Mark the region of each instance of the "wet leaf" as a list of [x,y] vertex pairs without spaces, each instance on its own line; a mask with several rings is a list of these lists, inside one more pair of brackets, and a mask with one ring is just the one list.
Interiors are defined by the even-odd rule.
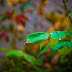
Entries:
[[66,32],[60,31],[53,31],[50,33],[50,37],[54,39],[59,39],[60,41],[62,37],[66,35]]
[[68,48],[71,47],[72,47],[72,42],[66,41],[64,42],[60,42],[54,45],[55,46],[51,49],[56,50],[57,50],[61,48],[66,45]]
[[35,32],[37,33],[33,33],[27,36],[27,41],[24,43],[39,43],[43,41],[48,39],[49,36],[50,35],[44,32]]
[[50,43],[49,45],[42,50],[39,55],[39,56],[47,50],[51,45]]

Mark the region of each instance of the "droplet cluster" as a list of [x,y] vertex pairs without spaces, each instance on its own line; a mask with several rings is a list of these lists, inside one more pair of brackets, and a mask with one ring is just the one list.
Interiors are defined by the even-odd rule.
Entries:
[[27,41],[24,43],[38,43],[43,41],[47,39],[48,39],[49,36],[50,35],[44,32],[35,32],[37,33],[33,33],[27,36]]
[[61,40],[64,35],[65,37],[66,33],[67,32],[59,31],[53,31],[50,33],[50,37],[54,39],[58,39]]
[[65,44],[68,48],[71,47],[72,47],[72,42],[66,41],[64,42],[60,42],[55,45],[54,46],[52,49],[55,50],[59,49],[63,47]]

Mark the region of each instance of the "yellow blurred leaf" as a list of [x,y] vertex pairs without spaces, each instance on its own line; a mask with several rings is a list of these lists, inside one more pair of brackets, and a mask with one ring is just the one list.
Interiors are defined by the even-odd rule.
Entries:
[[18,4],[19,0],[6,0],[6,1],[9,6],[16,5]]
[[25,29],[24,26],[20,25],[18,25],[17,28],[18,31],[23,31]]

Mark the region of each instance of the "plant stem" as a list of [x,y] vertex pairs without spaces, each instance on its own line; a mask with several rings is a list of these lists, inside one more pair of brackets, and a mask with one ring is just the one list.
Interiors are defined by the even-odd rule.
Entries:
[[13,51],[11,49],[1,48],[0,49],[0,50],[5,51]]
[[15,50],[17,50],[16,41],[16,33],[14,32],[16,32],[14,23],[12,21],[13,27],[13,34],[14,44]]
[[[63,0],[63,2],[65,9],[67,13],[67,15],[69,15],[69,11],[66,5],[66,4],[65,0]],[[70,21],[72,25],[72,21],[71,16],[68,16],[70,20]]]

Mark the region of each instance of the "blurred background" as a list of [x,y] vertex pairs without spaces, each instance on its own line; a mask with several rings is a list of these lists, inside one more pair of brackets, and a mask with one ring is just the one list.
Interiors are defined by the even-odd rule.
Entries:
[[[4,51],[0,50],[0,71],[6,72],[41,72],[44,70],[44,72],[61,72],[62,71],[67,72],[70,68],[71,70],[72,64],[71,49],[69,53],[68,51],[69,58],[65,57],[68,55],[64,56],[60,56],[59,52],[54,55],[55,56],[51,55],[51,49],[48,50],[38,58],[37,56],[40,51],[39,48],[39,44],[23,44],[26,42],[26,38],[29,34],[37,32],[42,32],[59,31],[72,31],[70,28],[71,23],[70,22],[69,18],[66,12],[64,5],[63,0],[0,0],[0,48],[13,49],[13,50],[15,49],[20,50],[34,56],[36,58],[40,59],[41,61],[39,63],[41,62],[41,65],[40,65],[34,69],[33,66],[28,63],[24,64],[27,65],[25,69],[24,67],[24,71],[22,71],[22,69],[21,67],[21,71],[17,70],[18,71],[13,71],[11,70],[12,64],[10,68],[9,67],[7,68],[3,68],[7,66],[8,66],[6,61],[8,61],[5,55],[7,51]],[[70,13],[72,12],[72,0],[65,0],[66,5]],[[47,41],[44,47],[46,46],[50,43],[47,39]],[[4,67],[2,66],[5,65]],[[68,70],[65,69],[67,68]],[[71,30],[68,30],[69,29]],[[5,62],[2,62],[3,61]]]

